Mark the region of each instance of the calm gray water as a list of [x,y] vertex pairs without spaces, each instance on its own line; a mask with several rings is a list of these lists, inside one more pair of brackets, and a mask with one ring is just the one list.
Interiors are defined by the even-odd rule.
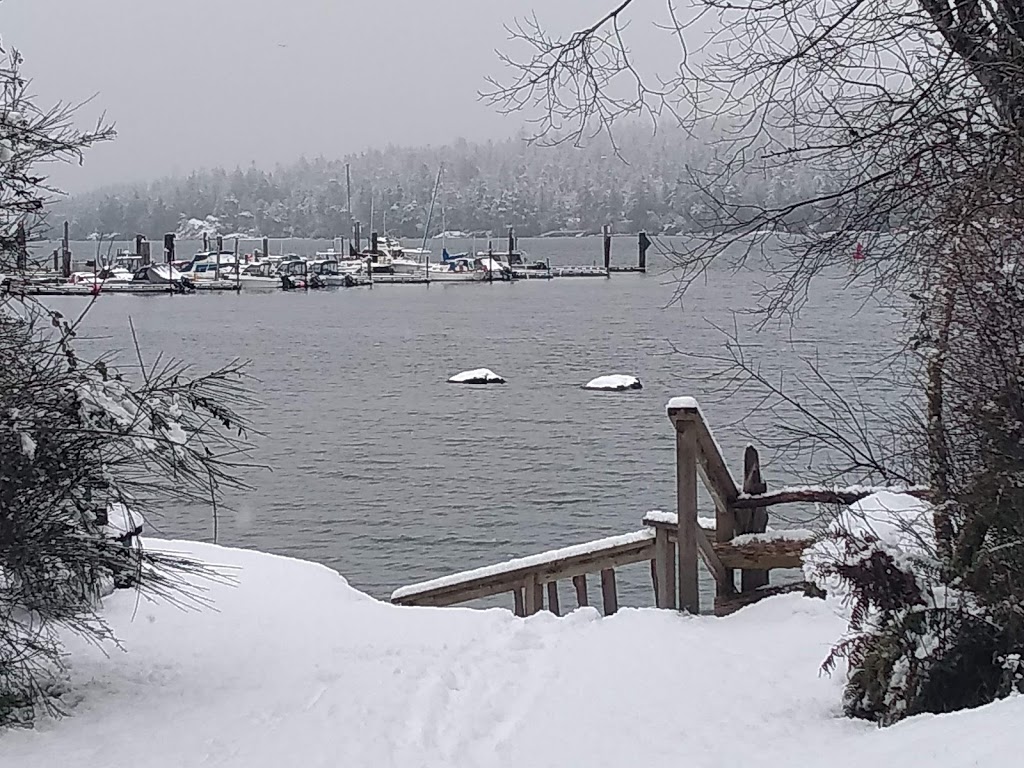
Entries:
[[[133,297],[101,296],[85,322],[89,351],[116,349],[129,363],[128,318],[132,318],[147,356],[162,353],[208,370],[237,357],[250,359],[262,406],[251,415],[266,435],[256,439],[255,460],[273,471],[253,470],[246,479],[256,491],[235,495],[220,516],[220,542],[318,561],[340,570],[355,586],[381,598],[404,584],[517,556],[638,529],[645,510],[674,506],[674,440],[663,406],[674,395],[697,395],[737,475],[746,438],[729,425],[739,420],[752,433],[778,437],[778,427],[766,413],[749,413],[759,400],[755,392],[726,397],[716,392],[722,381],[706,380],[715,365],[675,354],[671,346],[711,355],[722,351],[723,337],[712,325],[733,327],[735,311],[751,305],[759,275],[722,270],[694,289],[683,306],[670,304],[675,286],[666,274],[473,285],[387,286],[326,292]],[[799,358],[821,351],[823,367],[879,415],[891,397],[884,383],[869,377],[869,367],[890,349],[900,318],[844,287],[843,274],[820,282],[797,324],[746,335],[764,368],[797,379],[807,374]],[[529,253],[560,263],[589,263],[600,258],[599,240],[524,240]],[[178,509],[153,522],[162,536],[212,539],[212,521],[208,509]],[[580,390],[581,383],[604,373],[637,374],[646,386],[640,393],[597,393]],[[509,379],[505,387],[461,388],[444,383],[454,372],[486,366]],[[650,604],[649,575],[642,566],[624,570],[620,577],[626,604]],[[771,486],[799,478],[771,463],[765,473]],[[633,259],[633,240],[615,240],[623,262]],[[70,313],[85,301],[67,297],[51,303]]]

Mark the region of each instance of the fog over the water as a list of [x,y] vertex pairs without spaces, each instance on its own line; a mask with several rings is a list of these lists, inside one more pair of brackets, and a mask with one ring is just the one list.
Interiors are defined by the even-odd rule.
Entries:
[[[4,0],[0,5],[0,28],[5,46],[18,47],[27,59],[25,69],[42,101],[93,99],[82,115],[94,119],[104,109],[120,130],[117,141],[88,153],[85,168],[54,168],[53,178],[71,192],[114,182],[141,180],[205,166],[271,165],[304,155],[333,157],[388,143],[443,143],[459,136],[475,140],[513,136],[523,123],[520,117],[503,117],[477,99],[486,77],[503,71],[494,50],[506,46],[504,24],[535,11],[549,32],[563,33],[592,22],[611,7],[611,3],[576,0],[540,3],[534,0],[54,0]],[[629,34],[646,39],[666,36],[638,19]]]

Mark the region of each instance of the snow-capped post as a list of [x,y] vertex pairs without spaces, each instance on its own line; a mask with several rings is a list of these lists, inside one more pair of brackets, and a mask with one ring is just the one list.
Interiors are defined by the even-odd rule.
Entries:
[[645,232],[640,232],[638,236],[638,269],[642,272],[647,272],[647,251],[651,244],[651,241]]
[[379,239],[377,231],[372,231],[370,238],[370,252],[376,256],[379,252]]
[[612,248],[610,225],[606,224],[603,227],[603,248],[604,270],[610,277],[611,246]]
[[[749,444],[744,451],[744,472],[743,493],[749,495],[759,495],[767,492],[767,486],[761,475],[758,451]],[[766,506],[736,511],[736,534],[749,534],[764,533],[767,528],[768,514]],[[741,592],[747,592],[769,585],[769,571],[743,569],[741,573]]]
[[512,260],[512,254],[515,249],[515,241],[514,228],[510,226],[508,229],[508,253],[509,263],[511,266]]

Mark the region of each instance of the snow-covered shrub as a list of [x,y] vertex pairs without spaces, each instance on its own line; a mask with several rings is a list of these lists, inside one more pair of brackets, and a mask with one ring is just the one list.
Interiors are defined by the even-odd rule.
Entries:
[[929,509],[914,500],[887,494],[839,517],[807,553],[805,569],[808,579],[846,603],[850,617],[848,634],[838,642],[824,662],[823,669],[831,673],[843,659],[849,668],[843,706],[847,714],[888,725],[913,714],[947,712],[987,703],[1019,687],[1016,662],[1024,645],[1024,635],[1008,626],[1004,613],[959,579],[950,587],[948,570],[935,551],[934,523]]
[[203,570],[196,564],[144,550],[135,537],[109,535],[120,523],[108,519],[113,514],[131,515],[178,503],[209,502],[223,484],[237,484],[225,455],[239,455],[246,424],[231,408],[245,395],[237,386],[239,371],[233,367],[204,377],[190,378],[180,366],[146,367],[135,384],[102,362],[84,363],[69,344],[75,332],[60,315],[29,304],[21,305],[0,302],[0,724],[22,722],[37,705],[59,710],[63,678],[61,632],[71,631],[101,642],[110,636],[97,610],[100,598],[116,584],[187,599],[190,590],[182,576]]

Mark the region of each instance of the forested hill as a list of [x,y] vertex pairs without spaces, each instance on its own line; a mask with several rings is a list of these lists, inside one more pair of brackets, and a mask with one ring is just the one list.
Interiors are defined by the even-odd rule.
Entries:
[[[681,233],[707,228],[706,201],[687,182],[689,168],[709,168],[712,151],[708,142],[633,129],[619,136],[623,159],[599,142],[587,148],[530,146],[520,139],[475,144],[461,139],[443,147],[390,147],[336,159],[306,159],[269,171],[256,168],[202,170],[183,178],[169,178],[142,185],[102,189],[68,199],[55,208],[51,221],[71,220],[73,238],[84,238],[92,233],[157,236],[180,230],[187,220],[213,217],[221,235],[236,232],[274,237],[330,237],[350,234],[353,217],[369,229],[372,199],[373,227],[396,236],[422,236],[438,167],[444,163],[442,183],[431,225],[432,234],[444,229],[468,232],[500,232],[511,225],[523,236],[536,236],[555,231],[597,231],[607,223],[617,232]],[[767,176],[743,185],[743,202],[778,203],[810,197],[826,183],[818,175]],[[350,163],[353,214],[347,212],[345,163]],[[726,187],[717,193],[738,201],[740,192]],[[796,218],[795,227],[808,222]]]

